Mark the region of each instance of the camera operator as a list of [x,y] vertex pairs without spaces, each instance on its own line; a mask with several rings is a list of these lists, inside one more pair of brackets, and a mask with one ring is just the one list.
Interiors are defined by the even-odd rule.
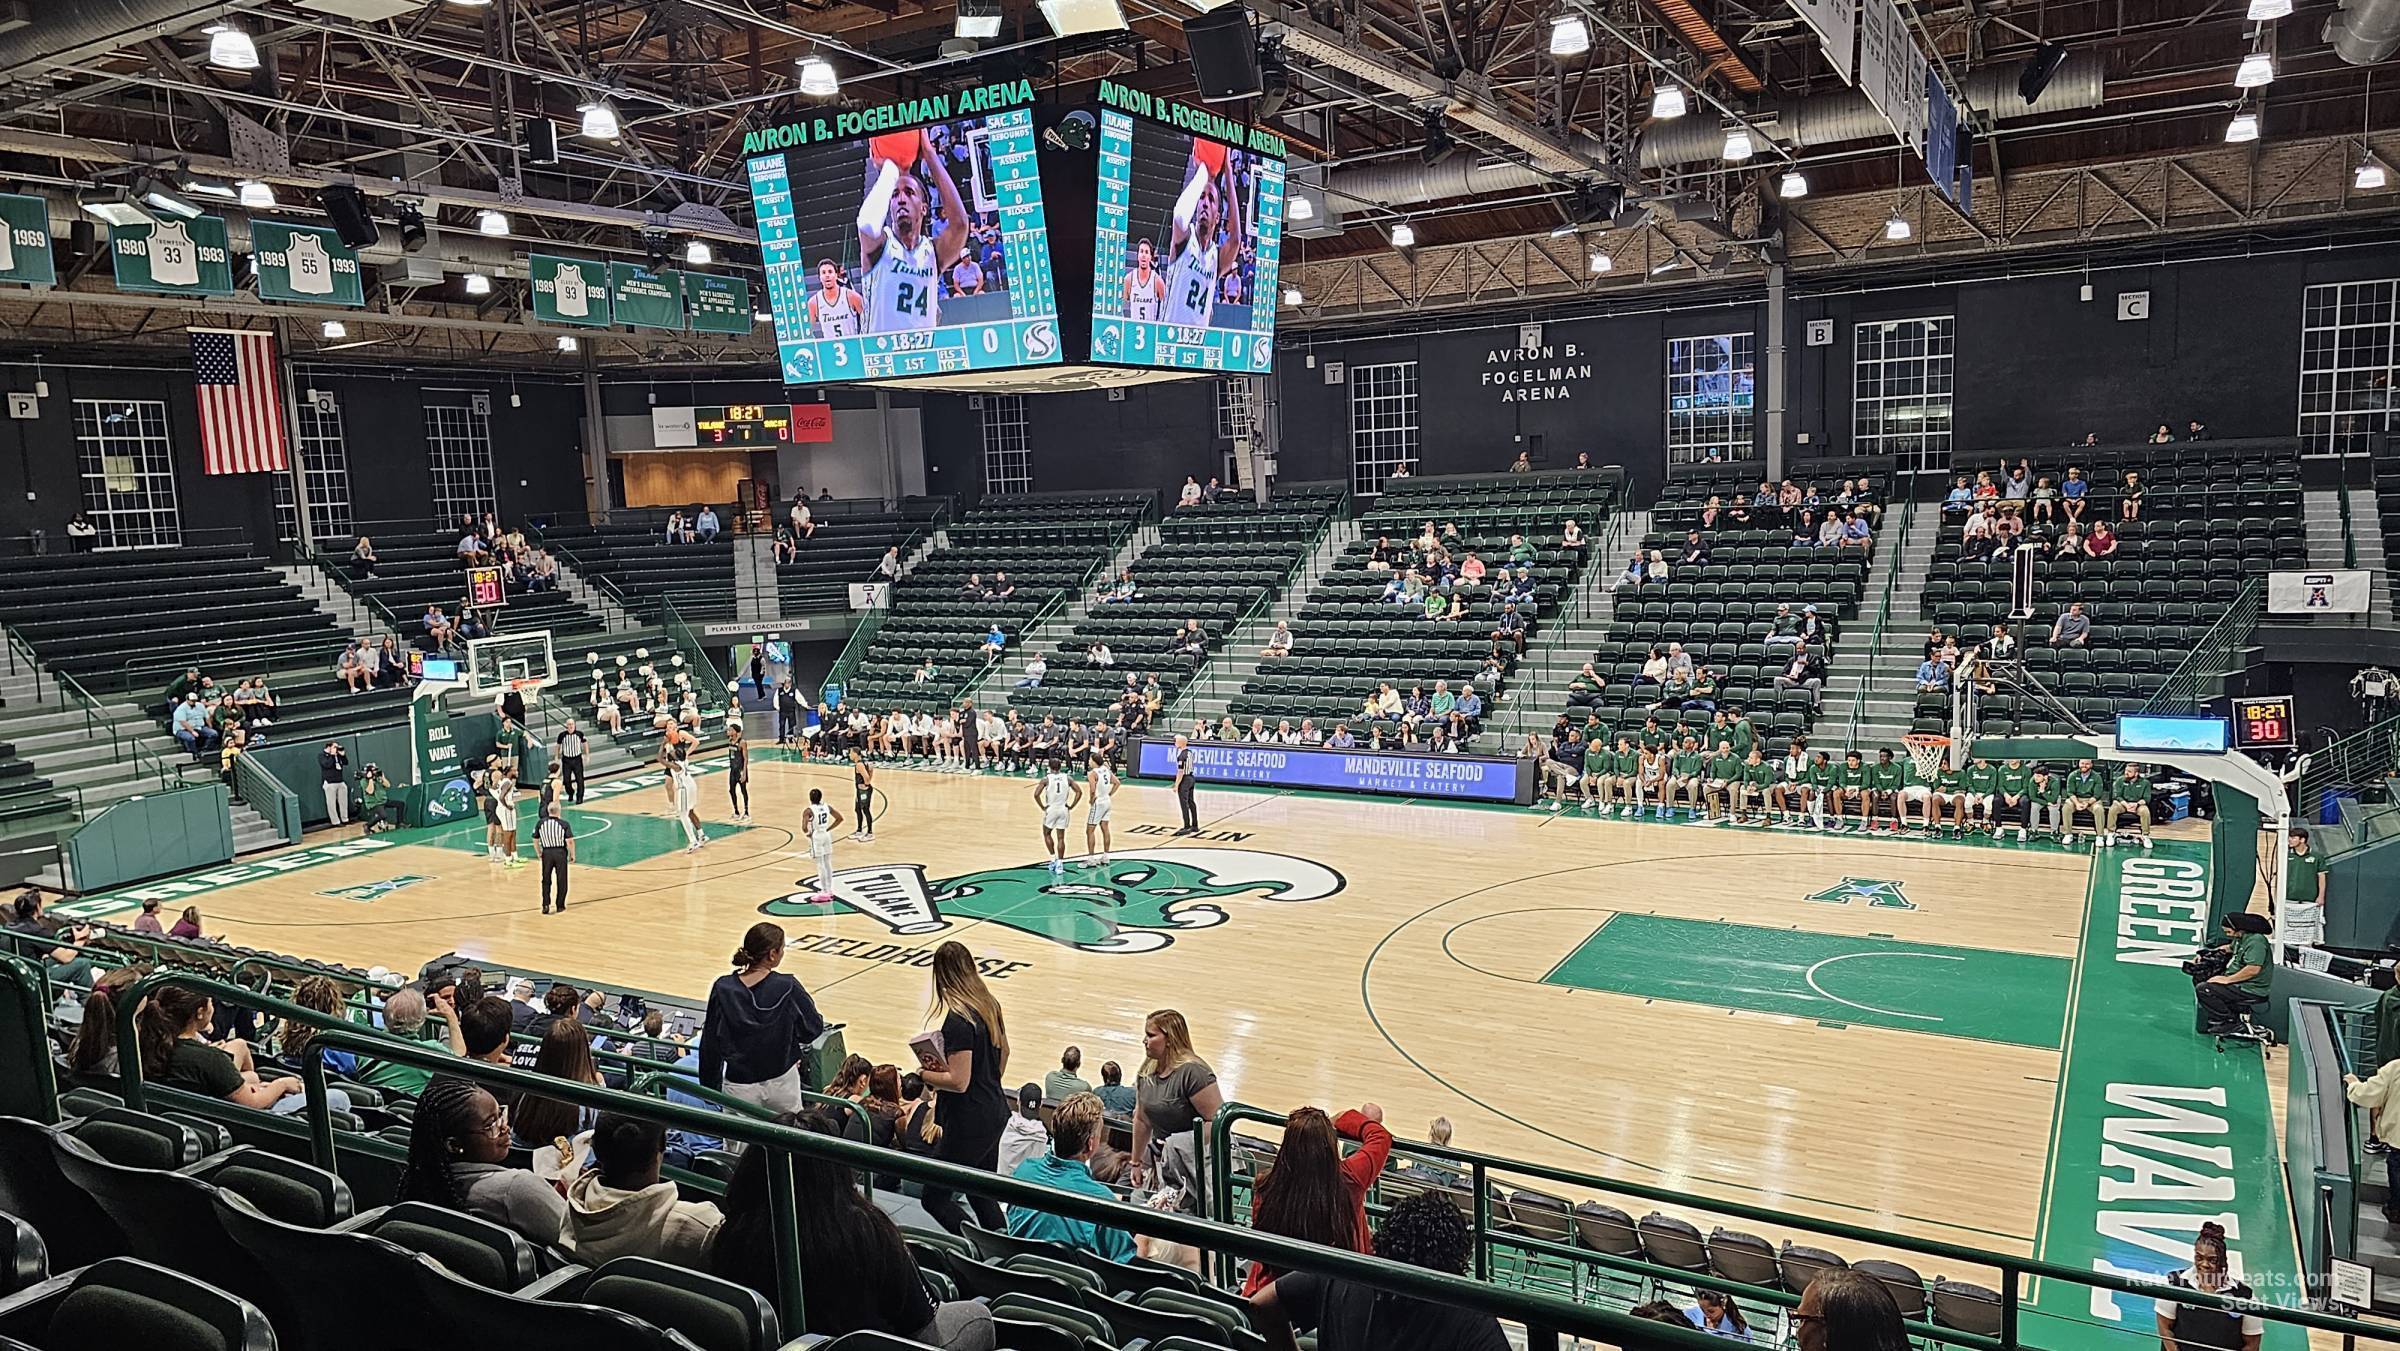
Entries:
[[377,764],[368,763],[359,774],[360,806],[359,818],[368,834],[380,833],[397,827],[400,820],[400,805],[391,798],[392,784]]
[[2219,1035],[2238,1029],[2241,1015],[2264,1004],[2270,994],[2272,974],[2270,924],[2265,917],[2241,911],[2223,916],[2224,939],[2203,949],[2182,967],[2193,979],[2197,1009],[2196,1028],[2202,1035]]

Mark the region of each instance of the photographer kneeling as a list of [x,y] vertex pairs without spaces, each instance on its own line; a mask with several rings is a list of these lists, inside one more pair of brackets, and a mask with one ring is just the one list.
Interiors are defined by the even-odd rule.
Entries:
[[2194,979],[2197,1010],[2196,1028],[2202,1035],[2217,1035],[2238,1030],[2242,1014],[2264,1005],[2271,991],[2272,965],[2269,921],[2263,916],[2242,912],[2223,916],[2224,940],[2204,948],[2182,967]]

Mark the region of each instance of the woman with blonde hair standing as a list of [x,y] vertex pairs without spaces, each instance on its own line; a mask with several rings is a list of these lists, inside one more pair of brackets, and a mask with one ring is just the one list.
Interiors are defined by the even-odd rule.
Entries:
[[1133,1179],[1137,1186],[1182,1188],[1178,1209],[1202,1214],[1199,1130],[1214,1118],[1223,1101],[1214,1071],[1193,1049],[1188,1024],[1178,1010],[1162,1009],[1150,1014],[1144,1021],[1144,1059],[1137,1079],[1134,1124]]
[[[1009,1106],[1002,1084],[1010,1051],[1003,1012],[982,978],[972,953],[960,942],[948,941],[936,948],[932,965],[933,1015],[939,1018],[940,1059],[921,1053],[921,1079],[928,1087],[940,1090],[935,1119],[941,1133],[935,1156],[952,1163],[996,1173]],[[957,1192],[929,1187],[921,1198],[925,1210],[951,1234],[962,1231],[970,1204],[977,1224],[986,1229],[1000,1231],[1006,1223],[1002,1207],[988,1196],[972,1196],[963,1206]]]

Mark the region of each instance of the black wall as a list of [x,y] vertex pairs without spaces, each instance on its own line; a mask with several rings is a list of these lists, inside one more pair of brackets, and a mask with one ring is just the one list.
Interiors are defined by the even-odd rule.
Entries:
[[[423,409],[428,401],[464,401],[468,390],[489,393],[498,505],[504,517],[585,510],[584,477],[580,443],[581,393],[574,384],[520,380],[513,387],[521,406],[511,407],[509,381],[443,372],[395,370],[367,373],[302,370],[299,385],[334,391],[341,406],[356,521],[422,521],[433,512]],[[0,535],[17,537],[40,528],[62,549],[64,523],[82,504],[75,422],[75,399],[162,399],[166,405],[180,514],[186,542],[197,544],[249,540],[265,548],[276,539],[272,480],[268,474],[212,476],[203,471],[195,392],[187,369],[98,369],[49,363],[39,373],[50,387],[36,420],[0,420]],[[33,391],[38,376],[30,365],[0,364],[0,390]]]
[[[1997,449],[2064,444],[2091,431],[2110,441],[2138,440],[2159,423],[2202,419],[2221,437],[2295,433],[2303,295],[2312,283],[2400,276],[2400,246],[2103,268],[2089,273],[2095,299],[2080,301],[2081,271],[1963,283],[1795,288],[1788,305],[1789,456],[1850,455],[1855,325],[1944,314],[1955,317],[1954,447],[1957,461],[1970,465]],[[1545,322],[1546,356],[1515,358],[1517,314],[1428,319],[1448,329],[1315,341],[1292,334],[1279,361],[1282,408],[1281,476],[1295,481],[1349,477],[1350,388],[1323,383],[1326,362],[1356,366],[1410,359],[1418,362],[1422,474],[1498,471],[1521,449],[1536,449],[1536,467],[1566,467],[1580,449],[1630,470],[1638,493],[1653,490],[1664,475],[1664,348],[1669,338],[1764,330],[1764,300],[1754,294]],[[1227,445],[1215,436],[1211,379],[1136,387],[1115,403],[1100,394],[1030,395],[1027,405],[1036,490],[1173,487],[1186,475],[1216,473]],[[925,396],[930,481],[970,497],[981,481],[980,422],[963,395]],[[1565,399],[1509,400],[1503,372],[1589,365],[1592,374],[1559,380]],[[2118,292],[2149,291],[2149,320],[2118,321]],[[1808,320],[1834,320],[1833,345],[1805,346]],[[1767,346],[1762,336],[1756,358],[1763,395]],[[1764,397],[1755,424],[1764,440]]]

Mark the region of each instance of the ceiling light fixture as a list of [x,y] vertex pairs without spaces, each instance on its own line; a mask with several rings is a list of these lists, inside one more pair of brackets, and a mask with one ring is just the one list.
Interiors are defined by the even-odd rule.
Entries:
[[2228,143],[2243,143],[2256,141],[2260,135],[2260,127],[2257,113],[2245,111],[2236,114],[2230,121],[2224,134],[2224,140]]
[[556,349],[563,353],[574,353],[580,350],[579,340],[574,335],[560,335],[556,341]]
[[1588,269],[1593,274],[1604,274],[1613,270],[1613,259],[1609,254],[1599,251],[1594,251],[1588,257]]
[[621,131],[619,120],[615,110],[605,101],[596,99],[578,106],[581,114],[580,134],[587,139],[611,142],[618,141]]
[[79,207],[87,214],[112,227],[128,227],[156,224],[155,217],[133,198],[124,186],[119,183],[80,196]]
[[1785,171],[1779,180],[1778,191],[1781,198],[1787,200],[1803,198],[1808,195],[1809,185],[1804,173],[1795,168]]
[[339,339],[347,337],[346,325],[341,320],[325,320],[321,325],[321,337],[328,339]]
[[1652,266],[1649,270],[1649,276],[1659,276],[1683,266],[1685,260],[1679,250],[1665,260]]
[[800,60],[798,64],[798,88],[804,95],[826,99],[838,93],[840,86],[839,78],[832,65],[821,56],[811,55]]
[[211,25],[204,31],[211,37],[208,59],[210,65],[223,69],[242,71],[256,70],[262,64],[254,40],[239,27],[229,24]]
[[273,208],[277,203],[270,184],[255,180],[243,180],[236,184],[237,200],[244,208],[261,209]]
[[1298,307],[1303,304],[1304,298],[1302,290],[1295,286],[1287,286],[1282,289],[1281,295],[1283,304],[1288,307]]
[[1756,151],[1748,130],[1736,127],[1728,131],[1725,136],[1721,153],[1724,160],[1737,163],[1748,160]]
[[504,237],[510,233],[510,223],[508,217],[500,211],[486,208],[477,212],[477,227],[480,234],[491,237]]
[[2234,79],[2235,86],[2241,90],[2262,87],[2272,83],[2275,78],[2274,58],[2266,52],[2254,51],[2244,57],[2237,68]]
[[1289,220],[1302,221],[1313,220],[1317,214],[1313,199],[1304,195],[1295,195],[1290,200],[1287,207],[1287,216]]
[[684,260],[687,264],[695,266],[704,266],[713,262],[713,250],[705,240],[695,238],[688,241],[684,253]]
[[1402,249],[1413,247],[1416,242],[1415,233],[1412,226],[1405,220],[1393,226],[1390,235],[1393,246]]
[[465,294],[472,296],[488,295],[492,289],[491,278],[479,272],[468,272],[463,279],[463,289]]
[[204,213],[200,206],[161,183],[144,177],[136,183],[143,202],[157,213],[186,220],[195,219]]
[[1565,13],[1552,18],[1548,51],[1557,58],[1580,55],[1590,50],[1591,42],[1588,25],[1579,14]]
[[1682,117],[1687,113],[1687,103],[1683,90],[1676,84],[1663,80],[1654,89],[1650,112],[1653,119],[1664,120]]
[[1913,229],[1909,221],[1896,210],[1884,224],[1884,237],[1886,241],[1893,242],[1906,241],[1912,237]]
[[2382,190],[2387,184],[2387,174],[2385,168],[2375,159],[2369,158],[2361,161],[2355,168],[2353,178],[2353,188],[2364,191]]
[[960,38],[980,40],[998,37],[1001,30],[1002,16],[998,0],[958,0],[954,25],[954,35]]
[[1036,0],[1037,7],[1057,37],[1068,37],[1091,33],[1125,30],[1129,26],[1119,0]]
[[2249,21],[2264,22],[2288,17],[2293,11],[2292,0],[2250,0],[2246,16]]

